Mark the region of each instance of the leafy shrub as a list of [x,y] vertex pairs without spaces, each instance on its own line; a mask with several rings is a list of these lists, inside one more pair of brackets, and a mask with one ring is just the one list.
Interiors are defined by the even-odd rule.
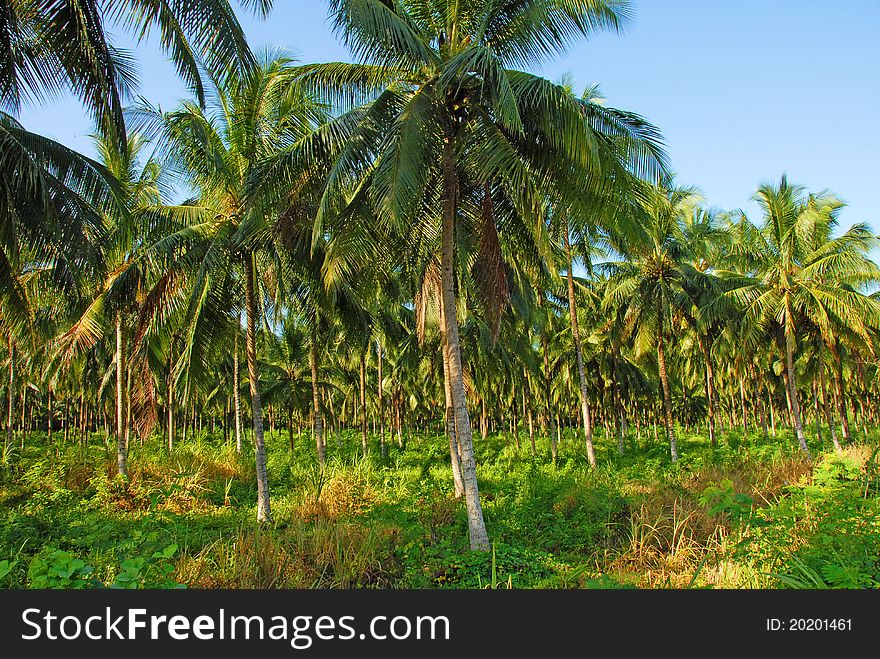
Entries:
[[28,587],[34,589],[80,589],[91,588],[102,585],[93,575],[94,568],[81,559],[74,557],[71,553],[59,550],[54,550],[45,557],[36,556],[31,562],[28,571]]
[[529,587],[551,576],[558,565],[556,558],[548,553],[500,543],[494,544],[492,552],[473,552],[447,541],[433,546],[415,546],[403,551],[406,573],[406,580],[419,587],[479,589],[492,584],[504,583],[513,588]]
[[[75,589],[102,588],[106,585],[96,576],[94,567],[69,552],[55,549],[46,551],[32,559],[28,571],[28,589]],[[179,588],[184,586],[171,579],[176,567],[169,561],[177,551],[177,545],[170,545],[163,550],[155,553],[148,557],[136,556],[123,559],[118,567],[118,572],[107,587],[115,589],[130,589],[147,588],[158,589]],[[4,565],[0,563],[0,571]]]
[[704,489],[699,498],[700,504],[708,508],[707,514],[712,517],[724,514],[734,522],[741,522],[750,518],[754,501],[751,497],[745,494],[735,492],[733,482],[729,479],[723,479],[720,484],[713,483]]

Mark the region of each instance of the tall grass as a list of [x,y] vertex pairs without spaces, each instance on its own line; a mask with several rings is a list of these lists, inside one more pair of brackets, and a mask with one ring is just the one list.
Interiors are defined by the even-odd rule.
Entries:
[[360,433],[350,431],[328,446],[328,465],[318,470],[309,438],[302,436],[290,452],[286,433],[269,434],[269,477],[273,500],[274,525],[255,527],[255,474],[250,449],[239,453],[208,433],[167,453],[158,440],[132,445],[129,484],[116,480],[114,448],[99,435],[85,445],[47,445],[40,435],[29,437],[23,452],[10,454],[0,486],[0,560],[15,561],[0,586],[28,586],[28,561],[60,549],[82,558],[109,577],[120,559],[180,545],[174,559],[174,580],[196,588],[556,587],[731,588],[799,587],[819,583],[839,587],[862,587],[879,581],[880,468],[876,441],[849,447],[841,458],[816,447],[816,463],[805,461],[785,433],[774,440],[736,434],[713,449],[701,436],[682,434],[682,460],[671,465],[664,447],[650,442],[617,456],[616,439],[597,436],[597,449],[604,458],[598,470],[589,468],[580,440],[572,435],[560,444],[557,463],[550,460],[548,440],[539,438],[536,456],[525,442],[519,451],[506,435],[478,442],[480,485],[488,528],[495,545],[491,558],[468,553],[463,503],[453,497],[445,438],[416,435],[404,452],[392,445],[385,460],[375,450],[366,460],[360,456]]

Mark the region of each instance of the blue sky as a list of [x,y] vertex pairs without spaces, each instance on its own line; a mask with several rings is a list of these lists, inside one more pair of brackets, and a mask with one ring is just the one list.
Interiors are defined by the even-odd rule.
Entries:
[[[880,215],[874,198],[880,154],[880,133],[876,121],[880,100],[880,3],[876,0],[676,0],[634,0],[635,19],[623,35],[603,34],[576,45],[566,54],[536,70],[552,80],[570,73],[578,88],[598,83],[611,105],[642,114],[662,130],[679,183],[700,187],[708,205],[726,209],[743,208],[757,221],[758,209],[749,199],[760,182],[777,179],[786,171],[790,179],[816,191],[828,188],[850,204],[841,216],[843,226],[864,220],[880,231]],[[321,0],[276,0],[276,9],[266,22],[242,18],[253,47],[284,46],[304,62],[347,59],[347,53],[336,41],[327,24],[327,4]],[[91,154],[89,121],[75,99],[61,99],[46,109],[25,108],[20,116],[28,128]],[[186,93],[153,43],[138,48],[142,85],[139,93],[167,108]],[[119,33],[118,44],[130,47],[132,43]]]

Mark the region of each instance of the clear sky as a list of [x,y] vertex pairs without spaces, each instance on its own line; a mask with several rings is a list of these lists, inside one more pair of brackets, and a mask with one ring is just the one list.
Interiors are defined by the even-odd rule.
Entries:
[[[880,161],[880,129],[876,120],[880,103],[880,0],[634,0],[635,19],[623,35],[603,34],[575,45],[567,54],[536,71],[555,81],[568,72],[579,88],[598,83],[611,105],[640,113],[662,130],[679,182],[701,188],[708,205],[726,209],[744,208],[753,220],[759,220],[757,207],[748,200],[761,181],[776,180],[786,171],[790,179],[815,191],[828,188],[850,204],[841,216],[844,227],[863,220],[880,232],[880,215],[874,195]],[[254,49],[272,45],[288,48],[303,62],[346,60],[347,53],[336,41],[327,24],[327,3],[322,0],[276,0],[276,9],[266,23],[242,18]],[[28,128],[88,153],[90,125],[77,101],[63,98],[47,109],[24,109],[20,116]],[[139,46],[141,94],[166,108],[186,93],[153,43]],[[132,43],[120,34],[117,42],[125,47]]]

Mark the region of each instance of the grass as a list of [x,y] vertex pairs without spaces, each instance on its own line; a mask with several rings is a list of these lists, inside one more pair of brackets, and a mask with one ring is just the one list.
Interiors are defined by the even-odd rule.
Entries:
[[129,485],[116,480],[113,444],[94,434],[88,445],[49,446],[36,434],[5,461],[0,478],[0,587],[378,588],[711,588],[880,587],[880,475],[877,434],[862,438],[839,457],[814,444],[815,462],[806,461],[787,432],[773,438],[732,432],[713,449],[701,435],[682,433],[679,463],[670,464],[666,445],[649,441],[618,456],[615,438],[598,437],[599,468],[589,468],[581,441],[570,435],[562,442],[556,464],[551,463],[548,440],[539,440],[535,456],[526,440],[518,451],[507,434],[477,441],[478,473],[484,512],[494,550],[486,555],[467,551],[465,507],[453,495],[445,438],[414,434],[403,451],[392,445],[385,460],[375,448],[368,460],[360,459],[360,434],[352,430],[328,441],[328,466],[317,470],[311,438],[302,434],[290,452],[286,431],[269,434],[269,468],[274,524],[260,528],[255,525],[256,491],[251,452],[239,455],[218,437],[204,434],[167,455],[158,439],[131,448]]

